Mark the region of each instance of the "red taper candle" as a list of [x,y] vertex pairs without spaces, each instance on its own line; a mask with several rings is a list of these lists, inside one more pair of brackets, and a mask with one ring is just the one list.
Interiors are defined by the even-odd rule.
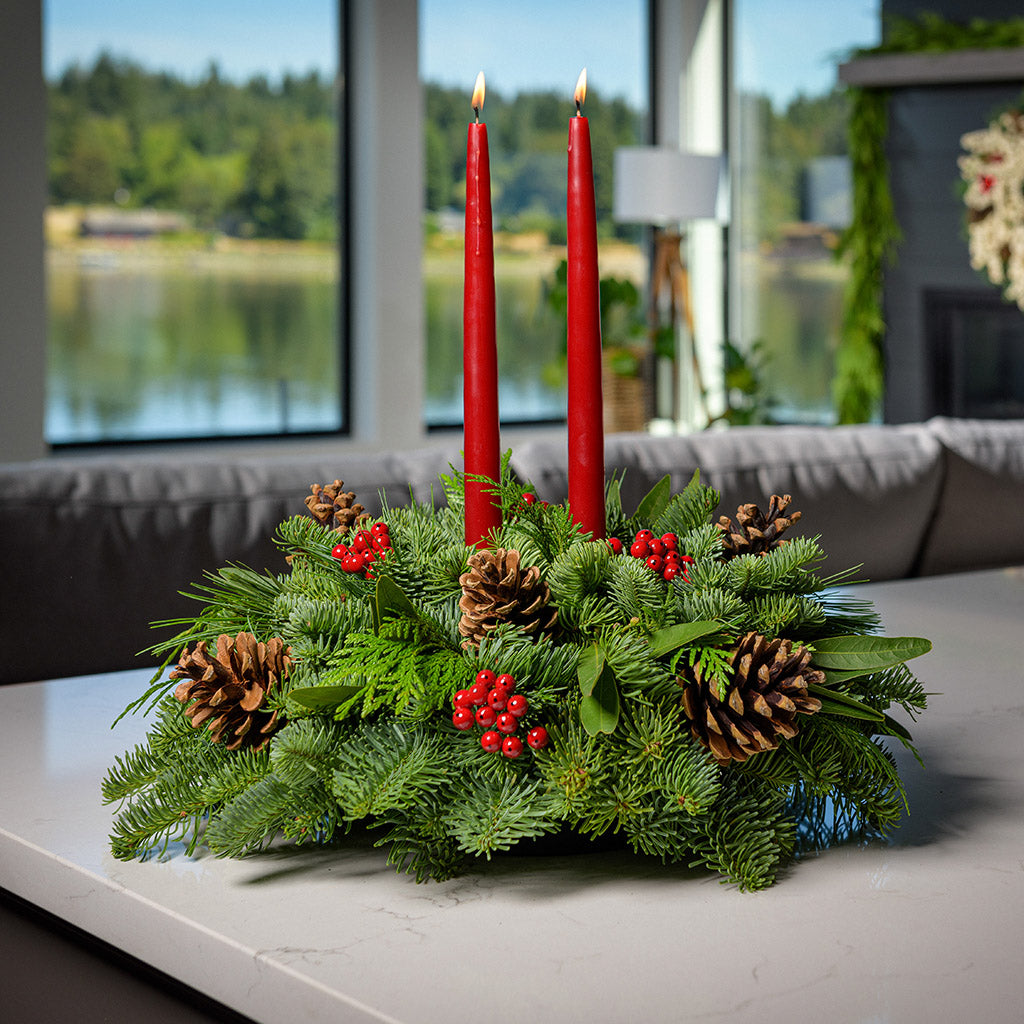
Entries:
[[592,155],[588,120],[580,114],[586,91],[586,72],[581,72],[575,93],[576,115],[570,119],[568,138],[567,224],[567,249],[568,441],[568,500],[571,514],[580,527],[597,539],[605,538],[604,443],[602,396],[600,307],[596,215]]
[[497,481],[500,474],[500,453],[493,241],[488,142],[486,126],[478,120],[484,99],[484,77],[482,71],[478,76],[472,99],[475,121],[468,125],[464,257],[464,409],[465,539],[468,545],[486,547],[490,532],[502,523],[500,500],[487,490],[490,485],[470,477],[481,476]]

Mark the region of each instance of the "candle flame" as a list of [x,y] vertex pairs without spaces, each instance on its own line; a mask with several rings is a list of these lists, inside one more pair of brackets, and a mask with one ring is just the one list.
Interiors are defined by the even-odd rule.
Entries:
[[579,113],[586,96],[587,80],[587,74],[585,66],[579,76],[576,86],[574,96],[575,102],[577,109],[577,113]]
[[472,106],[478,117],[483,106],[485,94],[485,83],[483,71],[479,71],[472,96]]

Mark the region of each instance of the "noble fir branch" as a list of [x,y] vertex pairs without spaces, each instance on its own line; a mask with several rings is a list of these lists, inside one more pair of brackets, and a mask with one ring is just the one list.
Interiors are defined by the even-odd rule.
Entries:
[[338,767],[334,772],[331,785],[344,817],[351,821],[378,816],[393,810],[403,810],[415,804],[426,795],[443,787],[447,778],[446,741],[439,735],[417,726],[408,726],[386,720],[365,727],[351,736],[338,752]]
[[700,483],[699,474],[695,474],[683,491],[672,497],[664,511],[656,518],[651,527],[657,536],[667,532],[675,533],[680,538],[705,525],[720,502],[720,496],[717,491]]
[[336,753],[349,731],[343,726],[318,716],[290,722],[275,735],[270,746],[269,761],[275,774],[285,783],[295,788],[309,787],[318,783],[329,784],[338,765]]
[[737,773],[727,773],[721,796],[704,815],[679,817],[680,828],[693,855],[691,866],[701,865],[724,876],[723,880],[736,885],[742,890],[751,891],[765,888],[773,883],[782,862],[791,856],[796,840],[795,826],[780,795]]
[[800,594],[782,593],[770,593],[756,596],[749,604],[749,614],[751,618],[751,628],[764,635],[771,637],[788,637],[793,638],[805,635],[824,624],[825,616],[819,602],[812,597]]
[[156,710],[155,720],[144,742],[122,757],[118,757],[103,782],[102,791],[105,802],[109,803],[126,798],[156,782],[179,761],[184,761],[199,771],[208,771],[216,768],[226,756],[224,749],[210,743],[205,733],[194,729],[182,710],[182,705],[170,694],[160,700]]
[[574,545],[556,556],[544,578],[550,588],[553,602],[560,607],[580,600],[589,595],[599,594],[603,592],[608,576],[611,552],[606,543],[599,542]]
[[386,812],[377,823],[387,831],[376,841],[375,846],[388,846],[387,862],[400,871],[412,874],[417,882],[431,880],[440,881],[465,873],[470,857],[459,849],[455,841],[446,831],[450,800],[432,793],[426,796],[413,807]]
[[608,600],[617,609],[621,621],[628,621],[634,618],[643,619],[652,629],[663,623],[669,604],[669,590],[662,579],[648,568],[642,560],[630,557],[619,557],[609,560]]
[[553,812],[555,805],[538,780],[527,781],[508,773],[501,783],[485,778],[470,778],[461,800],[453,802],[446,820],[447,830],[458,848],[468,854],[490,858],[492,853],[510,849],[516,842],[557,830],[561,822]]
[[226,759],[218,771],[209,776],[203,788],[203,800],[206,805],[215,807],[234,799],[269,773],[270,769],[268,750],[264,748],[259,751],[243,750]]
[[260,849],[285,827],[296,812],[296,792],[271,772],[257,780],[211,816],[204,837],[211,851],[220,856],[238,857]]
[[298,664],[289,677],[290,682],[297,684],[299,668],[303,673],[324,668],[330,664],[350,633],[372,629],[372,609],[367,602],[346,600],[344,595],[314,598],[286,592],[278,601],[278,611],[282,619],[280,635],[291,648],[292,657]]

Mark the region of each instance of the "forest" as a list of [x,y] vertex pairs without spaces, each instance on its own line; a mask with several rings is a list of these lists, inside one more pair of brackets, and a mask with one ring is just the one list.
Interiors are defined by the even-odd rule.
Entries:
[[[241,84],[225,79],[213,64],[199,81],[189,82],[164,71],[150,71],[133,62],[102,53],[90,67],[72,66],[48,84],[50,203],[175,210],[188,215],[197,231],[260,238],[330,241],[336,237],[340,99],[334,83],[314,72],[273,82],[259,75]],[[488,92],[483,118],[489,129],[495,224],[504,230],[544,232],[552,243],[564,242],[566,124],[573,111],[571,100],[551,90],[505,95]],[[817,98],[799,97],[778,113],[765,97],[747,97],[745,122],[757,133],[761,159],[756,192],[761,230],[769,238],[775,225],[799,219],[800,170],[813,156],[845,152],[846,100],[839,92]],[[425,87],[425,210],[429,213],[463,209],[466,125],[473,115],[467,91],[428,83]],[[646,115],[622,100],[590,92],[586,104],[593,144],[597,206],[602,234],[616,232],[611,218],[613,153],[618,146],[636,144],[646,136]]]

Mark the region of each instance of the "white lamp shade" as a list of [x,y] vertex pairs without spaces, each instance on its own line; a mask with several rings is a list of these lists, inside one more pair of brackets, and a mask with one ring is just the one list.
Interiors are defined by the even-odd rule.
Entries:
[[614,182],[613,215],[617,222],[667,225],[683,221],[716,218],[722,162],[720,157],[694,154],[667,147],[621,147],[614,153]]

